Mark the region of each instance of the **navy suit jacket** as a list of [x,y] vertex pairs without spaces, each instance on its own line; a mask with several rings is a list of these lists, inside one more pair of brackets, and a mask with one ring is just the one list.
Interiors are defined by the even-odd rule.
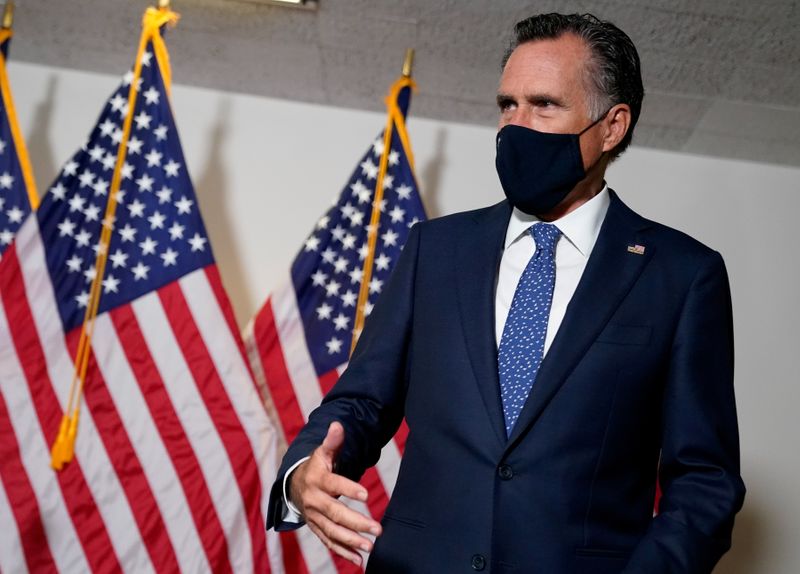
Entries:
[[[320,445],[332,420],[341,421],[347,435],[335,471],[356,480],[375,462],[405,415],[410,430],[396,486],[366,570],[377,573],[513,572],[518,573],[707,573],[729,547],[733,518],[743,501],[733,380],[732,314],[728,281],[722,256],[686,235],[636,215],[612,191],[610,205],[590,259],[511,436],[506,438],[498,382],[494,320],[496,278],[511,208],[506,201],[491,207],[416,224],[390,281],[374,309],[347,370],[288,450],[273,489],[268,526],[290,528],[280,520],[281,480],[288,467]],[[663,494],[658,515],[652,517],[657,471]]]

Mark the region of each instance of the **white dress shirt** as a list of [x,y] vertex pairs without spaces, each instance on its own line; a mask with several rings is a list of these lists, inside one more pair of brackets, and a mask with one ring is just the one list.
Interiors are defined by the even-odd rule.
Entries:
[[[558,227],[563,235],[557,240],[555,256],[556,277],[544,349],[546,354],[564,317],[568,305],[576,289],[597,239],[610,202],[609,189],[605,185],[600,193],[578,208],[552,223]],[[526,214],[514,207],[507,229],[497,282],[495,301],[495,338],[498,347],[517,285],[524,270],[535,251],[535,242],[528,229],[540,220],[534,216]],[[288,479],[295,469],[310,457],[298,461],[284,474],[283,489],[284,498],[283,521],[298,523],[303,519],[288,497]]]
[[[552,223],[563,233],[556,243],[555,262],[556,268],[555,283],[544,348],[546,354],[562,322],[568,305],[577,287],[597,239],[610,202],[609,189],[605,185],[600,193],[573,211]],[[528,229],[540,220],[534,216],[526,214],[514,208],[507,228],[503,252],[498,275],[495,299],[495,338],[498,347],[517,285],[526,266],[535,252],[535,242]]]

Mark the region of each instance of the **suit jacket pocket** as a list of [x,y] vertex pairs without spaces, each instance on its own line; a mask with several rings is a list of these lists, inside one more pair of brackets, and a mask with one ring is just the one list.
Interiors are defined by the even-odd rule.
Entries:
[[410,518],[395,515],[388,513],[384,513],[384,520],[395,522],[405,526],[419,530],[426,528],[426,524],[424,522]]
[[645,345],[649,343],[651,337],[652,329],[650,326],[625,325],[613,323],[609,323],[600,334],[597,339],[597,342],[621,345]]

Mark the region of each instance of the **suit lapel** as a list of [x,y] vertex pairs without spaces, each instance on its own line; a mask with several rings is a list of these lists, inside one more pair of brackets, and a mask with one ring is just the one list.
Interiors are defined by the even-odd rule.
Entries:
[[456,268],[456,282],[459,306],[465,340],[478,388],[498,439],[503,445],[506,441],[503,414],[500,400],[495,337],[495,284],[503,249],[503,244],[511,210],[510,205],[505,201],[474,215],[474,228],[458,239],[455,262]]
[[[567,308],[565,316],[549,350],[542,363],[532,390],[508,441],[507,449],[511,448],[536,420],[586,352],[631,288],[653,254],[654,246],[648,245],[639,236],[639,232],[648,226],[648,222],[626,207],[611,190],[611,202],[595,246],[575,292]],[[638,252],[643,245],[644,253]],[[628,251],[629,246],[637,252]]]

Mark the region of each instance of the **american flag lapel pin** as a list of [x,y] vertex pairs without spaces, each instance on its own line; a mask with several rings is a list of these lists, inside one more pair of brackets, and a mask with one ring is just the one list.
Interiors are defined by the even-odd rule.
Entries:
[[627,248],[628,253],[633,253],[639,255],[643,255],[645,252],[645,246],[637,244],[633,245],[629,245]]

